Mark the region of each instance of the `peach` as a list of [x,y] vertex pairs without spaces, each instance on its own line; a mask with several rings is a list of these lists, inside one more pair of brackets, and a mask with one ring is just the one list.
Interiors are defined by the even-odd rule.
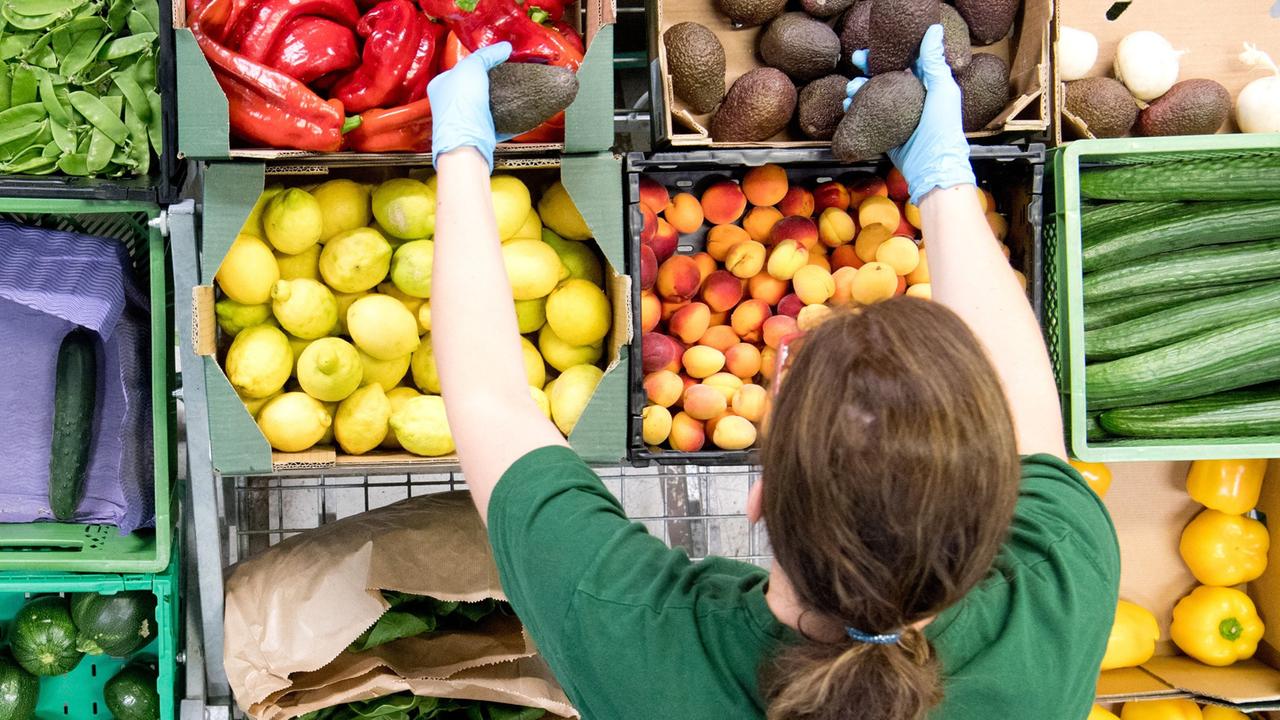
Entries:
[[701,297],[710,309],[715,312],[724,312],[733,308],[741,301],[744,289],[742,280],[725,270],[716,270],[708,275],[703,285]]
[[[865,263],[874,261],[876,252],[881,244],[893,236],[890,228],[878,225],[864,226],[854,244],[855,253],[859,259]],[[658,280],[661,285],[661,273]]]
[[821,184],[813,191],[814,201],[814,212],[820,213],[826,209],[831,208],[842,210],[847,210],[849,206],[850,194],[846,187],[841,183],[832,181]]
[[669,302],[663,301],[661,304],[661,321],[665,323],[669,322],[674,315],[680,310],[691,303],[688,299],[683,301]]
[[700,302],[691,302],[674,313],[668,322],[668,332],[685,344],[695,344],[709,328],[710,312],[708,306]]
[[772,317],[765,321],[762,331],[765,344],[769,347],[777,349],[789,338],[798,332],[798,325],[796,319],[788,315],[779,314]]
[[697,340],[697,344],[709,346],[726,353],[730,349],[739,343],[739,339],[731,326],[725,325],[713,325]]
[[760,273],[750,278],[748,282],[748,292],[752,298],[763,300],[770,306],[776,305],[788,291],[789,287],[787,282],[773,277],[767,273]]
[[690,377],[697,379],[703,379],[718,372],[724,367],[725,357],[723,353],[711,347],[695,345],[684,352],[682,358],[683,366]]
[[768,409],[769,399],[768,391],[760,385],[754,384],[744,384],[735,392],[731,402],[732,409],[735,414],[752,422],[760,422],[764,417]]
[[830,272],[816,265],[810,265],[798,270],[793,279],[793,285],[797,296],[806,304],[819,304],[824,303],[831,298],[835,290],[834,281]]
[[719,389],[703,384],[691,386],[685,393],[682,402],[683,411],[694,419],[705,421],[716,417],[724,413],[727,408],[727,402],[723,392]]
[[711,228],[708,232],[706,242],[706,252],[717,261],[724,261],[730,250],[738,244],[751,240],[751,236],[743,228],[736,225],[718,225]]
[[700,278],[699,285],[705,282],[706,278],[718,267],[715,259],[705,252],[700,252],[692,256],[698,268]]
[[784,240],[774,247],[769,256],[766,267],[769,274],[780,280],[790,280],[798,270],[809,263],[809,255],[808,250],[793,239]]
[[645,334],[642,338],[642,369],[646,375],[650,373],[665,369],[675,371],[679,370],[684,348],[676,339],[660,333],[652,332]]
[[987,190],[983,188],[977,188],[977,192],[979,197],[979,202],[984,214],[995,209],[995,200],[993,195]]
[[743,342],[735,345],[725,351],[726,361],[726,369],[740,379],[749,380],[759,374],[761,367],[761,352],[755,345]]
[[896,204],[886,197],[874,195],[865,199],[858,209],[858,224],[865,230],[868,226],[877,224],[885,226],[890,231],[896,230],[901,223],[901,214]]
[[764,267],[767,252],[763,244],[750,239],[733,247],[725,258],[725,265],[728,271],[734,276],[741,279],[747,279],[757,276]]
[[650,373],[644,377],[643,384],[645,389],[648,402],[663,407],[670,407],[680,400],[684,391],[684,384],[680,377],[677,373],[665,369]]
[[658,218],[656,214],[647,207],[642,206],[641,209],[643,223],[640,238],[642,243],[648,243],[652,241],[657,229]]
[[919,207],[909,202],[907,202],[904,209],[904,215],[907,221],[914,227],[918,229],[922,229],[922,220]]
[[802,332],[806,332],[813,329],[830,317],[832,311],[829,306],[821,304],[810,304],[802,308],[796,320],[798,328]]
[[904,202],[908,200],[910,196],[908,184],[902,173],[895,167],[891,167],[886,176],[885,181],[887,188],[888,196],[895,201],[900,202]]
[[865,305],[876,303],[894,296],[897,290],[899,277],[890,265],[879,262],[869,262],[859,269],[851,284],[851,297],[857,303]]
[[641,206],[650,210],[656,214],[664,211],[670,201],[670,196],[666,187],[652,178],[645,176],[641,176],[639,182],[639,202]]
[[743,380],[732,373],[722,371],[711,376],[703,380],[702,386],[713,388],[721,393],[727,403],[731,400],[736,390],[743,385]]
[[746,209],[747,199],[742,190],[736,182],[726,180],[713,184],[702,193],[701,203],[705,219],[713,224],[721,224],[734,223],[742,216]]
[[680,411],[672,419],[672,425],[669,437],[669,442],[672,449],[681,452],[696,452],[702,449],[706,442],[705,428],[702,422],[693,418],[686,413]]
[[665,442],[669,436],[672,428],[672,416],[668,408],[658,405],[646,406],[642,412],[642,439],[645,444],[653,446],[659,445]]
[[661,319],[662,311],[662,305],[661,301],[656,294],[649,290],[643,290],[641,296],[642,332],[647,333],[652,332],[657,326]]
[[742,223],[742,227],[748,234],[750,238],[762,243],[767,243],[769,239],[774,226],[783,219],[783,214],[773,207],[762,207],[758,206],[750,209],[745,216]]
[[993,211],[986,213],[985,217],[997,241],[1003,242],[1006,238],[1008,234],[1008,223],[1003,216]]
[[752,298],[742,303],[734,310],[731,316],[731,326],[741,339],[747,342],[758,342],[761,338],[761,329],[763,324],[772,314],[770,306],[762,300]]
[[754,206],[772,206],[781,201],[788,192],[789,185],[786,173],[782,167],[770,164],[750,169],[745,175],[742,182],[742,189],[748,201]]
[[931,283],[918,283],[920,284],[911,285],[905,290],[905,295],[928,300],[931,299]]
[[832,207],[823,210],[819,218],[818,225],[819,238],[825,246],[833,248],[844,245],[852,241],[856,236],[858,228],[855,221],[845,210]]
[[788,216],[776,224],[771,232],[769,244],[776,246],[786,240],[793,240],[803,246],[807,250],[813,248],[818,244],[819,236],[818,226],[810,217]]
[[876,251],[875,260],[890,265],[898,275],[904,276],[910,273],[920,264],[920,253],[919,249],[913,240],[906,237],[894,236],[879,245]]
[[843,305],[851,302],[851,288],[853,277],[856,275],[857,269],[850,266],[844,266],[837,269],[832,275],[834,290],[829,302],[834,305]]
[[643,244],[640,248],[640,267],[641,289],[646,290],[651,289],[656,282],[658,263],[655,252],[651,246]]
[[766,346],[761,352],[761,376],[767,381],[772,381],[776,375],[777,365],[777,350]]
[[894,295],[904,295],[908,287],[906,280],[904,276],[899,276],[897,284]]
[[685,192],[674,195],[663,213],[664,217],[680,234],[688,234],[697,231],[702,225],[704,221],[704,215],[701,204],[696,197],[689,193]]
[[664,262],[675,254],[679,241],[679,236],[675,228],[664,219],[659,218],[655,234],[647,244],[652,248],[659,263]]
[[670,257],[659,266],[656,282],[656,290],[663,299],[670,302],[687,300],[696,294],[701,284],[702,278],[700,269],[697,262],[689,256],[675,255]]
[[927,259],[927,251],[922,247],[919,251],[919,262],[914,270],[906,275],[906,279],[909,284],[921,284],[930,282],[930,277]]
[[778,210],[785,216],[790,216],[794,215],[807,217],[811,217],[814,213],[815,203],[813,194],[806,189],[798,187],[791,187],[781,201],[776,204]]
[[904,216],[900,221],[898,226],[893,233],[896,235],[907,237],[914,239],[918,237],[919,233],[918,229],[909,222]]
[[846,267],[850,267],[855,269],[860,267],[865,263],[857,256],[855,245],[849,244],[835,248],[830,257],[832,267],[836,270]]
[[860,172],[854,174],[846,183],[850,196],[850,208],[858,208],[866,198],[879,195],[888,198],[888,189],[884,180],[876,175],[865,172]]
[[812,266],[820,268],[827,272],[831,272],[831,265],[823,247],[813,248],[809,254],[809,260],[807,266]]
[[798,316],[799,310],[806,304],[794,293],[790,293],[783,297],[777,304],[776,313],[782,315],[786,315],[794,318]]
[[712,432],[712,443],[722,450],[742,450],[752,447],[757,440],[758,432],[754,424],[744,418],[734,415],[729,415],[717,421]]

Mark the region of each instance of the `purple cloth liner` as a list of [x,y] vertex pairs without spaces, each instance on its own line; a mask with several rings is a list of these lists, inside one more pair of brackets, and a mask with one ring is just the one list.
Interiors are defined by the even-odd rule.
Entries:
[[72,521],[76,523],[117,525],[122,535],[154,524],[154,490],[149,357],[150,325],[146,296],[134,283],[128,252],[119,241],[69,232],[47,230],[0,221],[0,412],[0,428],[5,429],[0,449],[0,523],[22,523],[52,519],[48,489],[56,366],[59,347],[66,334],[79,325],[97,333],[100,343],[93,441],[83,498]]

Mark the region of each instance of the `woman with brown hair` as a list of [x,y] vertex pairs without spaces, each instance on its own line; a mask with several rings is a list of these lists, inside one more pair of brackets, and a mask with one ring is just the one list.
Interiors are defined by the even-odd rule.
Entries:
[[1113,527],[1100,501],[1065,462],[1057,391],[1037,323],[978,206],[962,128],[959,91],[943,59],[941,27],[927,33],[917,68],[928,90],[924,118],[910,141],[890,155],[908,180],[928,245],[934,302],[902,298],[836,315],[802,339],[779,387],[763,447],[763,480],[752,488],[748,513],[768,528],[775,556],[771,570],[715,557],[694,563],[626,519],[620,506],[529,398],[488,189],[495,139],[487,105],[487,68],[506,59],[507,46],[481,50],[431,84],[439,194],[433,305],[435,351],[451,425],[474,501],[486,522],[505,591],[552,669],[587,720],[722,718],[906,720],[988,718],[1083,719],[1088,713],[1117,598],[1119,562]]

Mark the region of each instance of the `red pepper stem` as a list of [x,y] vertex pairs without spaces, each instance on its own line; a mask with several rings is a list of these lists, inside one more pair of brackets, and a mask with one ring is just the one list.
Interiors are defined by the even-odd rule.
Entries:
[[341,130],[342,134],[344,135],[353,131],[360,127],[363,123],[363,118],[359,116],[349,116],[344,121]]

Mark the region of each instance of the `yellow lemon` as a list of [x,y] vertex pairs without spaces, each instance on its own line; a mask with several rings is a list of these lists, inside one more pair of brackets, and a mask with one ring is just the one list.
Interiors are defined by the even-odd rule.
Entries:
[[278,392],[263,398],[250,398],[240,397],[240,398],[246,409],[252,417],[256,419],[262,408],[269,402],[283,393]]
[[354,302],[370,294],[369,290],[353,293],[336,293],[334,294],[337,305],[338,318],[337,329],[337,334],[342,335],[349,335],[347,324],[347,314],[349,309]]
[[394,298],[401,302],[410,313],[416,316],[420,307],[425,300],[408,295],[399,290],[393,283],[385,282],[376,287],[377,292]]
[[332,417],[323,404],[303,392],[288,392],[280,395],[269,402],[261,409],[257,417],[257,423],[263,434],[274,449],[284,452],[301,452],[309,449],[321,441],[332,422]]
[[546,381],[546,370],[545,363],[537,348],[528,339],[521,337],[522,356],[528,384],[532,387],[542,388]]
[[529,334],[537,331],[545,325],[546,319],[545,310],[546,298],[536,298],[531,300],[515,300],[515,307],[519,330],[520,334]]
[[[331,423],[325,430],[324,434],[317,445],[327,445],[332,446],[334,443],[334,425]],[[339,403],[335,402],[321,402],[324,408],[331,418],[335,417]]]
[[232,244],[214,277],[226,296],[241,304],[252,305],[267,303],[270,299],[272,287],[279,278],[279,268],[269,246],[258,238],[246,235],[239,235]]
[[370,228],[362,228],[342,233],[332,238],[325,244],[320,256],[319,267],[325,282],[336,292],[349,293],[364,291],[374,287],[385,279],[389,270],[392,253],[391,246],[381,234]]
[[298,188],[289,188],[278,194],[268,202],[262,216],[263,227],[267,240],[280,252],[292,255],[303,251],[319,242],[321,235],[323,221],[320,204],[310,193]]
[[431,306],[429,301],[426,301],[419,307],[417,315],[420,334],[430,332],[432,327],[431,322]]
[[424,395],[407,399],[391,417],[390,424],[396,433],[397,439],[405,449],[414,454],[431,457],[447,455],[455,451],[455,446],[448,423],[443,399],[437,396]]
[[292,375],[296,377],[298,368],[298,362],[302,354],[310,344],[316,342],[316,339],[302,339],[286,334],[294,359],[292,371]]
[[586,280],[570,279],[559,285],[548,297],[546,309],[547,323],[560,338],[572,345],[587,345],[601,341],[608,333],[612,319],[609,301],[600,287]]
[[371,384],[357,390],[339,404],[334,421],[334,436],[339,446],[348,454],[359,455],[376,448],[384,439],[388,431],[391,412],[390,402],[379,384]]
[[499,238],[504,241],[513,237],[525,223],[532,208],[531,196],[527,187],[521,180],[509,175],[493,175],[491,179],[491,194]]
[[430,333],[422,337],[417,349],[412,353],[411,368],[414,383],[423,393],[438,394],[442,392],[440,380],[432,346]]
[[547,419],[551,419],[551,408],[545,390],[530,386],[530,390],[531,396],[541,412],[545,415]]
[[565,240],[549,230],[543,230],[540,238],[554,249],[569,273],[569,277],[586,280],[598,286],[603,287],[604,281],[603,269],[600,261],[596,256],[591,246],[584,243]]
[[241,304],[229,299],[223,299],[216,302],[215,307],[215,313],[218,325],[226,335],[234,336],[246,328],[265,323],[271,318],[271,308],[269,304],[247,305]]
[[544,193],[538,204],[537,209],[543,225],[565,239],[579,241],[584,241],[592,238],[593,234],[562,183],[558,182]]
[[278,392],[289,378],[293,367],[293,357],[288,340],[281,330],[269,325],[258,325],[242,331],[236,336],[227,352],[225,364],[226,374],[232,385],[241,396],[251,398],[263,398]]
[[357,348],[363,370],[361,385],[378,384],[387,392],[399,385],[409,371],[412,355],[408,353],[389,360],[383,360],[375,358]]
[[603,370],[591,365],[577,365],[566,370],[556,379],[554,387],[549,391],[549,399],[552,412],[552,419],[564,435],[570,435],[590,400],[603,376]]
[[322,215],[321,243],[343,232],[367,226],[371,220],[370,203],[370,190],[362,184],[346,179],[335,179],[322,183],[310,192],[319,203]]
[[[396,387],[386,393],[391,409],[393,416],[404,404],[409,399],[420,396],[416,389],[408,387]],[[400,449],[401,446],[396,436],[394,429],[389,427],[386,436],[382,442],[381,447],[387,449]]]
[[538,345],[542,355],[546,362],[558,371],[562,372],[575,365],[590,364],[597,364],[603,355],[603,343],[599,342],[593,344],[578,346],[567,343],[556,335],[550,326],[545,326],[539,331]]
[[524,222],[512,237],[508,238],[503,241],[518,240],[536,240],[542,238],[543,227],[540,219],[537,214],[536,210],[530,208],[529,213]]
[[434,244],[432,240],[416,240],[404,244],[397,248],[393,256],[390,269],[392,282],[402,293],[418,298],[430,298],[431,290]]
[[360,349],[377,359],[390,360],[412,353],[418,344],[417,319],[401,302],[387,295],[371,294],[356,300],[347,311],[347,325],[351,338]]
[[282,186],[273,186],[265,189],[256,201],[238,234],[248,235],[265,240],[266,236],[263,228],[262,215],[265,208],[270,200],[283,191]]
[[313,280],[279,280],[272,290],[272,311],[284,330],[300,339],[314,339],[329,335],[337,325],[337,303],[332,293],[322,284]]
[[417,180],[406,178],[395,178],[382,183],[372,192],[372,213],[380,225],[389,234],[400,239],[411,240],[433,237],[436,218],[436,194],[433,188]]
[[546,243],[539,241],[519,240],[502,244],[502,253],[514,300],[530,300],[544,297],[552,292],[561,278],[564,267],[555,251]]
[[353,393],[361,384],[363,369],[358,352],[351,344],[339,338],[328,337],[315,340],[302,353],[297,362],[297,377],[300,385],[305,392],[319,400],[329,402],[341,401]]
[[307,279],[319,281],[322,279],[319,270],[319,260],[322,246],[318,244],[292,256],[276,252],[275,255],[281,279],[287,280],[300,279]]

